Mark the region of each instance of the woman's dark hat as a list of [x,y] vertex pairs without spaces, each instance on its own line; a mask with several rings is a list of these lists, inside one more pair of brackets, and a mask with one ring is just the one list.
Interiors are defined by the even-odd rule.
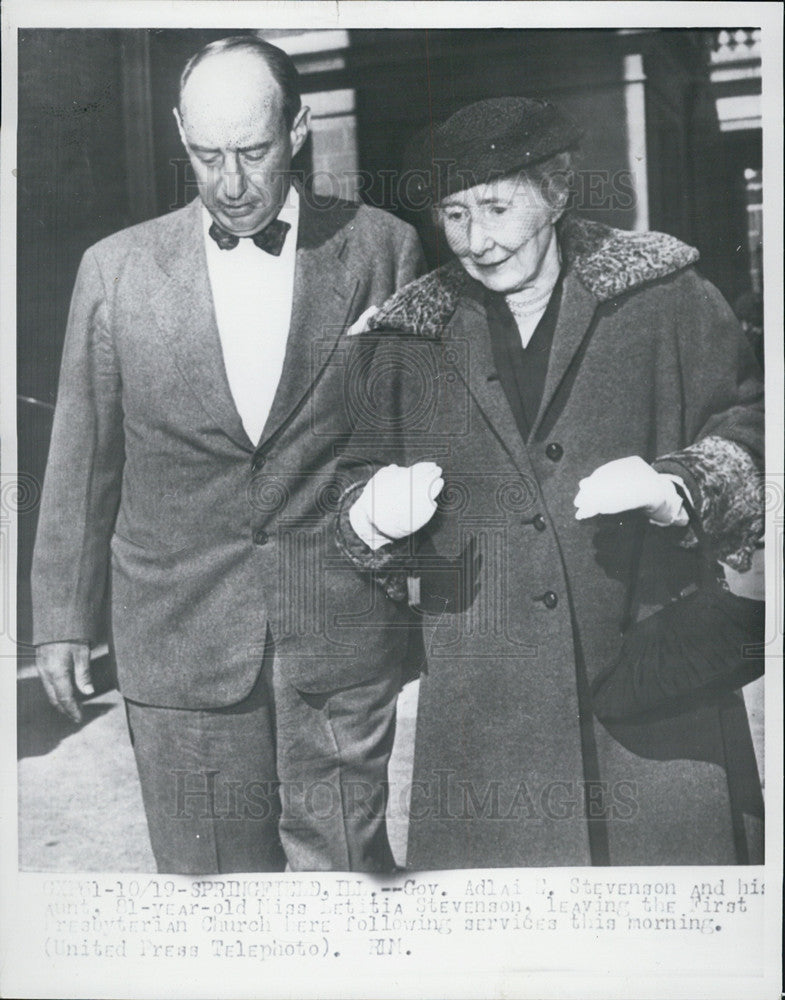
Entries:
[[424,187],[436,202],[448,195],[533,166],[578,145],[583,133],[573,120],[556,106],[548,101],[521,97],[505,97],[480,101],[463,108],[424,136],[419,169]]

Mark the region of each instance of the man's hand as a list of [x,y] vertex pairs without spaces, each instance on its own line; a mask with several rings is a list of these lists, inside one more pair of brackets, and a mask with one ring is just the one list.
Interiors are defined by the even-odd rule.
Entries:
[[378,470],[366,485],[362,493],[350,510],[349,519],[353,530],[371,549],[375,550],[388,543],[408,536],[423,527],[432,517],[436,509],[436,499],[444,484],[441,467],[432,462],[419,462],[410,467],[402,467],[393,464]]
[[609,462],[599,467],[588,477],[580,481],[578,493],[575,498],[576,518],[580,520],[600,515],[616,514],[625,511],[642,509],[652,522],[662,525],[686,523],[683,506],[671,478],[667,475],[659,473],[638,456],[631,456]]
[[82,714],[81,709],[76,699],[77,690],[86,695],[92,695],[94,691],[90,673],[89,644],[77,642],[54,642],[38,646],[36,653],[36,665],[48,698],[52,705],[76,723],[81,722]]

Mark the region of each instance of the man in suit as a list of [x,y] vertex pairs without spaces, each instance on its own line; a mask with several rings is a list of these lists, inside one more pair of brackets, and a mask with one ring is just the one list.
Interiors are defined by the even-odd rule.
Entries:
[[34,620],[40,674],[51,703],[78,722],[78,692],[90,695],[89,647],[97,639],[107,576],[111,585],[113,641],[156,862],[162,872],[279,870],[386,870],[393,865],[384,823],[386,767],[393,736],[402,630],[389,629],[391,612],[350,617],[373,604],[370,581],[325,556],[324,515],[334,508],[341,444],[351,428],[345,393],[343,336],[352,322],[421,272],[421,251],[413,229],[376,209],[314,196],[291,182],[290,163],[308,135],[308,109],[301,106],[296,68],[281,50],[249,34],[214,42],[191,58],[183,72],[176,122],[199,184],[200,197],[184,208],[108,237],[84,253],[72,299],[33,566]]

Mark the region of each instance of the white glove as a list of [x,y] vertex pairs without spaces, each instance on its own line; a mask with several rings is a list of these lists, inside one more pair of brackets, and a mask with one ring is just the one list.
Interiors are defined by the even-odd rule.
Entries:
[[436,509],[436,499],[444,484],[441,467],[432,462],[419,462],[410,467],[403,467],[393,464],[378,470],[366,485],[362,493],[349,511],[349,518],[352,528],[365,544],[375,550],[388,543],[412,534],[428,523]]
[[600,515],[616,514],[624,511],[642,509],[650,521],[661,526],[676,524],[683,526],[688,520],[684,506],[674,484],[675,477],[658,473],[639,456],[631,456],[609,462],[599,467],[588,477],[580,481],[578,493],[575,498],[576,518],[581,520]]
[[362,313],[358,319],[352,324],[346,332],[346,336],[355,336],[368,331],[368,325],[370,320],[375,314],[379,312],[379,307],[372,305]]

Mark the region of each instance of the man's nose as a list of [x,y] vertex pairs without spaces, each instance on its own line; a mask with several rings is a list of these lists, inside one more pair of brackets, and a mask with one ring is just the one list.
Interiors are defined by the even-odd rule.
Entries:
[[475,256],[480,256],[493,245],[493,240],[480,221],[470,221],[468,225],[467,239],[470,253]]
[[219,186],[221,195],[229,200],[240,200],[247,190],[247,180],[238,156],[234,154],[229,154],[224,159],[220,171]]

